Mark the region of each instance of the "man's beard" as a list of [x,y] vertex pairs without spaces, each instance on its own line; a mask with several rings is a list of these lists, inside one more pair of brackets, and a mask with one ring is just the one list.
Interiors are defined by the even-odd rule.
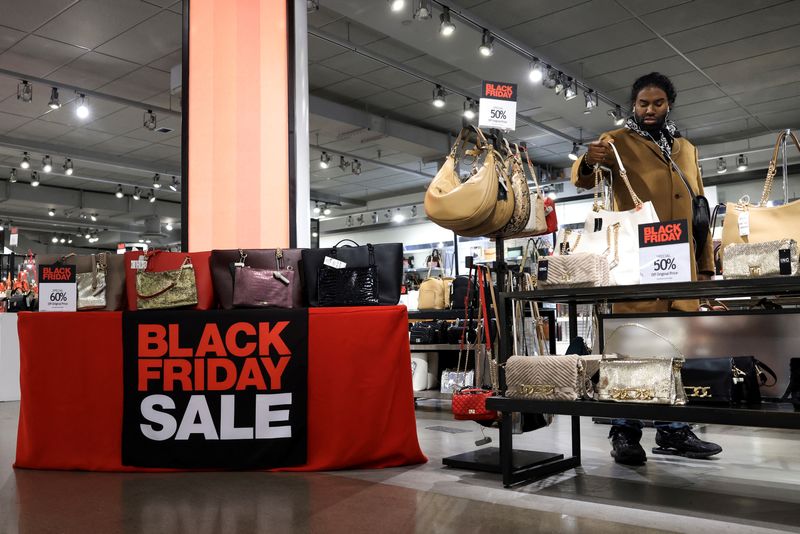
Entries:
[[641,129],[650,133],[654,133],[660,131],[664,127],[666,120],[666,116],[661,118],[658,122],[649,124],[644,122],[644,116],[640,116],[636,115],[635,118],[638,125]]

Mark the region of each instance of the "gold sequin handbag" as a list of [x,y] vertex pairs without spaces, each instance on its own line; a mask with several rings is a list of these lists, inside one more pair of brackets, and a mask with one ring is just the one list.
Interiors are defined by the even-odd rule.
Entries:
[[144,269],[139,269],[136,274],[137,309],[166,309],[198,305],[195,271],[188,255],[179,269],[157,272],[148,271]]
[[77,309],[82,311],[85,310],[94,310],[106,308],[106,254],[94,255],[91,255],[92,271],[87,273],[79,273],[76,275],[77,285]]
[[600,355],[579,356],[575,355],[559,356],[514,356],[510,357],[505,365],[505,374],[507,387],[506,396],[512,398],[543,400],[559,400],[570,401],[594,398],[594,389],[591,378],[599,369]]
[[674,344],[656,332],[636,323],[626,323],[614,330],[606,342],[606,346],[620,329],[631,327],[638,327],[654,334],[671,345],[680,357],[641,358],[604,353],[599,365],[600,376],[597,388],[598,393],[597,398],[602,401],[626,402],[654,404],[686,405],[686,398],[681,378],[681,370],[685,358]]
[[786,239],[757,243],[733,243],[726,246],[724,250],[723,261],[723,274],[726,279],[737,279],[755,277],[794,276],[798,275],[798,253],[797,242],[793,239]]

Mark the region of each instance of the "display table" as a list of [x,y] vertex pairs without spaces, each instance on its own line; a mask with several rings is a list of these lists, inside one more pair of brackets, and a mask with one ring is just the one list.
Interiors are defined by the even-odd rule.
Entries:
[[[412,389],[406,307],[397,306],[368,308],[311,308],[308,319],[308,433],[307,462],[302,466],[280,469],[286,471],[310,471],[352,468],[382,468],[427,462],[418,444]],[[164,471],[123,466],[121,462],[123,394],[122,312],[80,312],[76,313],[20,313],[19,318],[21,403],[15,467],[46,469],[67,469],[101,471]]]
[[19,346],[17,330],[17,313],[0,313],[0,402],[5,401],[16,401],[20,399],[20,392],[19,375],[20,363]]

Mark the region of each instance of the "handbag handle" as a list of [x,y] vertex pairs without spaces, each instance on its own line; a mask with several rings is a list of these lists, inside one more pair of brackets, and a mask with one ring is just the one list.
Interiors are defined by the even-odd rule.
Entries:
[[[334,245],[334,249],[339,247],[342,243],[346,243],[347,242],[351,243],[356,247],[360,246],[358,243],[351,239],[342,239]],[[351,245],[345,245],[349,247]]]
[[637,210],[642,208],[643,203],[642,203],[641,199],[637,196],[630,183],[627,174],[627,172],[623,164],[620,156],[613,142],[614,141],[609,141],[609,145],[610,145],[617,161],[619,169],[620,175],[630,194],[635,206]]
[[662,340],[667,342],[676,352],[680,358],[685,359],[685,357],[677,346],[664,336],[653,330],[638,323],[625,323],[616,328],[608,337],[605,342],[605,346],[603,350],[604,358],[608,350],[607,347],[612,338],[621,330],[625,328],[636,327],[647,331],[653,334]]
[[[605,191],[601,185],[603,181],[602,170],[600,164],[594,164],[594,170],[595,186],[592,210],[598,212],[602,209],[604,209],[607,203],[607,199]],[[601,190],[602,188],[603,204],[600,203]]]
[[800,143],[793,131],[782,131],[779,135],[775,145],[772,157],[769,164],[766,180],[760,201],[758,206],[763,207],[766,205],[771,193],[774,181],[774,178],[777,172],[777,164],[780,147],[782,143],[787,136],[788,135],[794,143],[796,147],[800,150]]
[[[182,269],[188,266],[191,267],[192,265],[190,256],[186,256],[180,268],[174,271],[175,273],[174,280],[171,281],[170,284],[161,290],[149,295],[143,295],[137,291],[137,297],[144,299],[154,298],[160,295],[165,293],[176,286],[180,278],[182,271]],[[139,270],[140,273],[144,271],[140,270]],[[144,270],[146,273],[146,269]]]
[[[369,257],[369,265],[370,267],[375,265],[374,250],[374,244],[367,244],[368,251]],[[330,256],[336,260],[337,255],[336,250],[336,246],[330,250]],[[349,240],[341,240],[344,241],[350,241],[355,243],[354,241],[347,239]]]
[[536,190],[537,195],[542,198],[542,194],[538,182],[534,168],[530,159],[527,149],[523,152],[525,152],[525,156],[527,163],[528,168],[531,174]]

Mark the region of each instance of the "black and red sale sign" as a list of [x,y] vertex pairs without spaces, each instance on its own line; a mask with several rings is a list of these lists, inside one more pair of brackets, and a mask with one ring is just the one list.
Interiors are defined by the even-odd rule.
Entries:
[[306,462],[307,437],[308,313],[306,309],[282,310],[241,310],[200,312],[170,311],[123,312],[123,359],[124,389],[122,463],[129,466],[148,467],[255,469],[301,465]]

